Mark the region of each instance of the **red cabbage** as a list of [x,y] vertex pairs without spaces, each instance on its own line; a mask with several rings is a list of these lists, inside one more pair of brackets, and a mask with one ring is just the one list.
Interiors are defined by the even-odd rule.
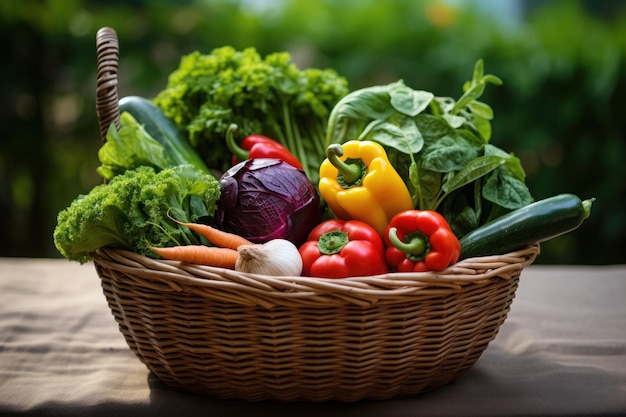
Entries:
[[229,232],[238,234],[255,243],[263,243],[273,239],[286,239],[298,246],[304,243],[309,233],[321,220],[320,199],[314,186],[303,171],[276,159],[257,158],[243,161],[229,169],[220,179],[221,194],[215,218],[216,227]]

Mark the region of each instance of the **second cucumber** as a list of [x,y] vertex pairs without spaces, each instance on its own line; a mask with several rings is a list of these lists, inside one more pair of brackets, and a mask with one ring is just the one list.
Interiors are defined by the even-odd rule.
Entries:
[[524,248],[530,245],[551,239],[578,228],[589,215],[594,199],[582,200],[574,194],[560,194],[555,196],[540,200],[506,214],[468,233],[460,239],[461,249],[461,259],[473,257],[502,254]]

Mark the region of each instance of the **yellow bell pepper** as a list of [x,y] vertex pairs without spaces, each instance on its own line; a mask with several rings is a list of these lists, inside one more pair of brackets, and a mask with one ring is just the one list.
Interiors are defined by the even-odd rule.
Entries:
[[330,145],[327,150],[327,157],[320,166],[319,192],[330,208],[337,217],[344,220],[360,220],[372,226],[379,234],[383,234],[392,217],[399,212],[414,208],[410,193],[403,180],[390,163],[383,147],[376,142],[351,140],[342,145],[336,144]]

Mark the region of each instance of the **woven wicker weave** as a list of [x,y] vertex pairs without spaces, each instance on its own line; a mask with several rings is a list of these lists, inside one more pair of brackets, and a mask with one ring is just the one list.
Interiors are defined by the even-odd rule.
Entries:
[[[225,269],[152,259],[125,250],[104,248],[92,255],[109,306],[131,350],[163,382],[174,388],[215,397],[251,400],[309,401],[379,399],[412,395],[446,385],[472,366],[495,336],[508,313],[523,269],[539,255],[539,245],[508,254],[464,260],[439,273],[400,273],[335,280],[307,277],[276,277],[247,274]],[[118,56],[115,32],[107,28],[99,32],[114,51],[103,54],[109,58]],[[118,68],[115,63],[99,74],[107,85],[117,89],[110,69]],[[103,137],[108,125],[119,118],[119,108],[116,115],[99,115]],[[111,102],[114,93],[108,91],[102,95],[103,102]]]

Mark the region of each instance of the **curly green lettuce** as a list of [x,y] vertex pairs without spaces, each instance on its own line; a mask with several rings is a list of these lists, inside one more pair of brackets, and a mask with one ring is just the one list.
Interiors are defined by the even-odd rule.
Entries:
[[226,170],[230,159],[230,153],[225,143],[225,134],[231,124],[236,123],[242,136],[255,133],[269,136],[283,144],[303,162],[305,172],[313,182],[317,184],[318,168],[325,156],[324,138],[328,117],[333,106],[348,93],[348,82],[331,69],[300,69],[292,62],[290,54],[286,52],[274,53],[262,58],[253,47],[239,51],[229,46],[214,49],[210,54],[202,54],[196,51],[183,57],[178,68],[170,75],[167,86],[154,99],[154,103],[182,130],[187,132],[190,141],[211,168]]
[[169,216],[184,222],[192,222],[205,217],[212,217],[216,211],[220,193],[218,180],[212,175],[203,173],[191,165],[181,165],[157,171],[152,167],[144,166],[118,174],[109,183],[96,186],[87,194],[78,197],[65,209],[59,213],[53,236],[55,245],[61,254],[69,260],[84,263],[89,261],[93,252],[102,247],[114,247],[127,249],[151,257],[157,256],[150,250],[149,245],[160,247],[187,244],[208,243],[187,228],[176,223]]

